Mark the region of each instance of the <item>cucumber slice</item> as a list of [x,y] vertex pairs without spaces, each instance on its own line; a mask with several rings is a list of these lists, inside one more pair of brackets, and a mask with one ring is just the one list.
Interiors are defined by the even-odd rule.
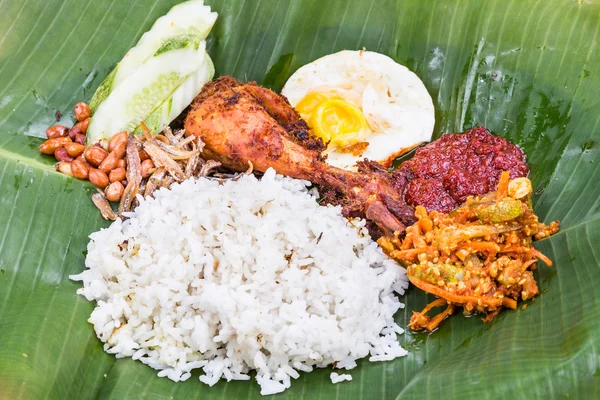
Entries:
[[183,34],[176,36],[172,37],[165,40],[159,49],[155,52],[154,56],[160,55],[165,52],[177,49],[189,48],[198,49],[199,44],[202,40],[199,35],[191,34]]
[[165,46],[173,45],[177,38],[188,36],[188,40],[184,40],[187,44],[193,36],[195,44],[206,38],[217,18],[217,13],[211,12],[210,6],[205,6],[202,0],[192,0],[174,6],[168,13],[157,20],[149,31],[144,34],[133,48],[129,50],[112,72],[105,79],[94,94],[90,103],[91,110],[95,112],[103,101],[140,66],[148,59],[154,56],[161,49],[165,51]]
[[196,75],[203,65],[207,57],[203,40],[197,50],[193,48],[183,48],[170,50],[150,58],[136,69],[135,73],[115,88],[99,106],[94,115],[88,128],[87,137],[88,146],[99,142],[103,144],[113,135],[122,131],[133,132],[138,125],[149,116],[168,99],[172,96],[188,77]]
[[[184,110],[193,100],[201,90],[204,84],[213,78],[215,72],[214,65],[211,59],[207,54],[204,62],[201,68],[195,73],[189,76],[176,90],[171,96],[167,99],[146,118],[144,122],[152,134],[156,134],[160,132]],[[135,129],[134,133],[138,134],[142,133],[140,125]]]
[[114,78],[116,74],[118,67],[115,67],[111,72],[104,80],[96,90],[89,104],[90,109],[94,112],[96,111],[101,102],[105,100],[108,96],[112,90]]

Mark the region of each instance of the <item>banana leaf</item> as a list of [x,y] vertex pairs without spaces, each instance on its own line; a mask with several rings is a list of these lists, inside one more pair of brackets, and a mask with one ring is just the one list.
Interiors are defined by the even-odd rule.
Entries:
[[[273,399],[407,399],[600,398],[600,107],[600,48],[600,6],[597,1],[573,0],[354,0],[216,0],[208,2],[220,15],[207,43],[218,74],[228,74],[279,90],[291,73],[307,62],[341,49],[366,49],[385,53],[419,74],[437,106],[435,136],[482,125],[520,145],[527,154],[535,191],[534,206],[542,221],[561,220],[563,229],[555,236],[537,242],[536,247],[554,260],[554,267],[539,266],[536,274],[542,293],[525,308],[506,312],[487,325],[478,318],[451,317],[433,335],[406,333],[399,337],[410,355],[390,362],[359,364],[350,383],[331,385],[328,369],[302,375],[291,388]],[[123,55],[175,1],[0,0],[0,399],[201,399],[260,398],[258,386],[252,382],[221,382],[210,388],[198,382],[196,375],[184,383],[173,383],[141,363],[106,355],[87,320],[93,305],[74,293],[80,285],[67,277],[83,269],[88,234],[106,225],[90,201],[91,184],[55,173],[52,158],[38,154],[45,128],[53,123],[58,109],[66,120],[73,120],[72,107],[77,101],[86,100]],[[419,310],[433,298],[412,287],[403,298],[408,306],[395,317],[405,327],[413,310]]]

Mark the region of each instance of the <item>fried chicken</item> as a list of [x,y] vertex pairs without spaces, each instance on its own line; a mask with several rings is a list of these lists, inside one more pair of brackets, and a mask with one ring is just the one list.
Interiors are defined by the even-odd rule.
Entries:
[[412,208],[406,204],[403,197],[394,189],[389,173],[375,163],[366,162],[360,163],[359,172],[351,172],[333,167],[324,162],[321,152],[325,147],[321,141],[310,136],[307,125],[284,97],[253,83],[244,84],[230,77],[223,77],[206,85],[194,101],[185,122],[186,133],[200,137],[204,144],[203,157],[213,159],[234,170],[245,171],[250,161],[255,170],[263,172],[272,167],[280,174],[295,178],[308,180],[318,185],[325,200],[331,203],[342,205],[345,216],[365,217],[374,224],[371,231],[377,235],[397,235],[404,232],[405,226],[415,221]]

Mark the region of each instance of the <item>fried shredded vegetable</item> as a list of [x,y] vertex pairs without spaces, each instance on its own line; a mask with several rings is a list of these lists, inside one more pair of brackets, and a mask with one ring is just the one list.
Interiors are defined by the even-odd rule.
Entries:
[[[424,207],[417,206],[415,213],[418,221],[406,229],[405,239],[381,237],[378,242],[385,252],[407,267],[407,274],[411,282],[420,289],[439,297],[420,312],[414,312],[409,325],[412,330],[434,331],[447,316],[452,314],[457,306],[463,307],[466,315],[476,312],[485,313],[484,323],[490,321],[504,308],[516,309],[518,299],[528,300],[540,293],[533,274],[538,258],[551,267],[552,261],[533,247],[532,241],[550,236],[559,231],[559,221],[546,225],[540,222],[531,207],[531,182],[526,178],[509,179],[509,172],[502,172],[497,191],[478,197],[468,197],[464,205],[447,214],[434,211],[428,213]],[[446,310],[432,318],[426,315],[433,307],[447,306]]]

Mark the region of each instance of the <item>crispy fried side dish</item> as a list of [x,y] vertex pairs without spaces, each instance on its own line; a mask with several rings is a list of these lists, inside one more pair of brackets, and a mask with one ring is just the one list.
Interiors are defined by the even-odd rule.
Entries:
[[[509,172],[502,172],[497,191],[478,197],[468,197],[464,205],[447,214],[435,211],[428,213],[423,206],[417,206],[415,213],[418,221],[406,229],[405,239],[381,237],[378,242],[385,252],[406,266],[409,279],[416,287],[439,297],[420,312],[414,312],[408,327],[415,331],[436,329],[443,319],[454,312],[456,307],[463,307],[466,314],[477,312],[485,313],[484,322],[490,322],[504,307],[515,309],[519,298],[526,300],[538,295],[539,290],[532,273],[538,258],[551,267],[552,261],[533,247],[532,241],[554,235],[559,229],[559,222],[555,221],[547,225],[538,221],[531,205],[532,183],[526,178],[509,179]],[[425,315],[430,309],[438,306],[448,306],[444,311],[433,317]]]

